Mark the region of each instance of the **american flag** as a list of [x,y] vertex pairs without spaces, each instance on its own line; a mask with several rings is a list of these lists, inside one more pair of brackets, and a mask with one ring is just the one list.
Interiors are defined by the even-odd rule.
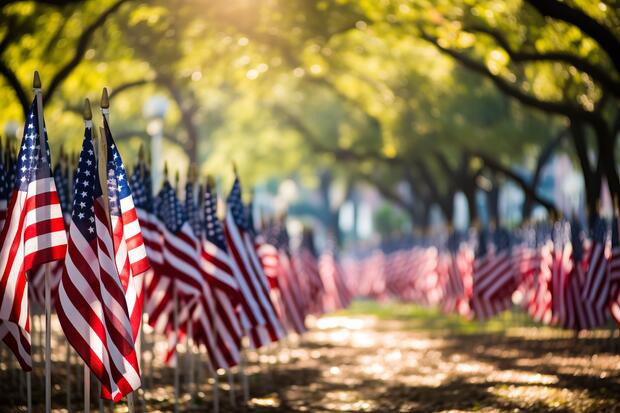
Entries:
[[[53,174],[56,187],[65,223],[68,228],[71,218],[70,198],[68,184],[68,172],[64,167],[64,156],[62,156],[60,163],[55,166]],[[29,279],[31,297],[35,303],[44,306],[45,282],[45,275],[46,271],[44,265],[32,270]],[[61,261],[56,261],[51,264],[50,273],[51,277],[50,281],[51,293],[52,298],[56,296],[56,290],[64,269],[64,263]]]
[[465,288],[461,274],[459,259],[460,242],[458,233],[454,232],[450,237],[448,241],[449,257],[449,264],[444,296],[444,311],[451,312],[456,310],[459,300],[463,298],[465,293]]
[[319,261],[319,269],[323,284],[325,287],[324,302],[323,306],[326,311],[332,311],[348,307],[351,301],[351,295],[344,282],[343,270],[337,259],[335,249],[335,243],[332,239],[322,254]]
[[591,307],[582,297],[583,286],[585,285],[585,262],[583,258],[583,244],[581,238],[581,229],[577,221],[571,222],[571,254],[573,266],[568,278],[566,293],[566,303],[567,309],[565,327],[579,331],[583,329],[593,328],[595,325],[594,317],[591,311]]
[[304,229],[301,243],[297,251],[293,257],[293,265],[300,278],[300,286],[302,289],[304,297],[304,308],[306,313],[310,314],[319,315],[323,313],[322,302],[322,295],[324,292],[324,286],[321,279],[318,264],[318,255],[314,243],[313,232],[308,229]]
[[[176,344],[179,334],[185,334],[187,324],[191,319],[200,324],[201,331],[213,331],[213,301],[210,289],[203,274],[200,251],[200,243],[194,234],[182,204],[177,197],[176,192],[170,183],[166,180],[160,193],[161,203],[159,210],[160,217],[165,224],[163,249],[164,263],[163,273],[167,277],[171,278],[173,283],[173,289],[178,295],[179,310],[178,315],[179,330],[169,332],[169,350],[166,357],[168,363],[176,363],[175,354]],[[198,313],[194,312],[197,306],[203,306],[206,310]],[[208,342],[209,349],[213,347],[212,342]]]
[[[200,207],[197,203],[194,195],[195,188],[195,184],[188,179],[185,188],[185,208],[187,215],[188,220],[192,228],[194,235],[199,239],[202,235],[203,229],[202,220],[202,216]],[[199,202],[201,202],[200,195],[197,200]]]
[[155,200],[152,195],[150,177],[150,173],[143,160],[140,160],[131,177],[132,191],[148,259],[152,268],[146,272],[144,278],[144,311],[148,316],[148,323],[159,333],[164,333],[169,324],[169,318],[172,313],[172,297],[170,293],[172,280],[163,273],[164,260],[163,255],[163,241],[164,225],[155,212]]
[[[217,364],[213,361],[217,359],[219,364],[224,359],[217,342],[218,336],[216,326],[217,313],[212,286],[209,284],[207,276],[202,265],[200,236],[202,229],[197,224],[199,213],[194,198],[194,184],[188,180],[185,190],[185,210],[188,222],[192,227],[192,234],[197,242],[198,250],[197,263],[204,278],[202,293],[197,297],[194,306],[185,305],[179,317],[179,321],[187,324],[192,323],[192,339],[206,347],[212,365]],[[190,311],[187,315],[187,321],[185,318],[185,310]],[[223,351],[227,350],[225,346],[222,346]]]
[[210,184],[208,184],[204,193],[204,234],[202,244],[202,264],[208,283],[212,289],[215,306],[215,330],[217,346],[212,358],[215,368],[227,368],[235,366],[239,363],[241,351],[241,341],[243,334],[239,317],[238,308],[241,298],[238,285],[233,275],[231,258],[227,250],[222,225],[217,216],[217,196]]
[[605,324],[604,311],[609,301],[610,283],[607,268],[607,258],[605,255],[605,242],[607,227],[603,219],[597,217],[592,233],[592,244],[589,257],[585,284],[582,293],[582,298],[593,307],[593,312],[598,325]]
[[142,297],[143,275],[150,267],[147,256],[141,229],[130,186],[122,159],[113,138],[107,121],[104,116],[104,130],[106,135],[107,149],[107,163],[106,168],[108,200],[114,247],[115,262],[125,294],[126,300],[131,322],[134,340],[138,339],[142,315]]
[[306,331],[305,323],[304,302],[299,285],[297,274],[292,266],[289,247],[289,237],[283,224],[279,223],[263,229],[263,237],[259,243],[258,254],[271,287],[271,296],[281,321],[289,329],[300,335]]
[[6,168],[3,158],[4,158],[4,153],[0,152],[0,231],[4,225],[6,217],[8,205],[10,187],[8,174]]
[[202,275],[200,263],[199,242],[195,236],[187,219],[186,213],[177,196],[175,190],[167,180],[160,191],[161,205],[159,209],[159,216],[165,225],[163,250],[164,264],[163,273],[174,280],[178,293],[185,299],[199,296],[204,290],[205,282]]
[[[553,316],[552,311],[552,287],[551,283],[552,277],[552,271],[554,259],[553,250],[554,252],[554,243],[549,239],[540,249],[540,269],[533,286],[534,292],[529,308],[530,315],[535,321],[550,324]],[[564,251],[567,251],[565,246]]]
[[[16,356],[22,368],[27,371],[31,370],[28,282],[26,272],[51,261],[62,260],[66,252],[67,239],[60,205],[51,171],[49,147],[47,143],[47,132],[39,130],[39,115],[35,98],[29,110],[15,169],[15,177],[13,190],[7,209],[5,224],[0,233],[0,335]],[[43,139],[45,148],[39,146]]]
[[483,229],[480,234],[478,257],[477,257],[474,265],[473,282],[473,290],[471,306],[477,319],[488,319],[508,309],[512,304],[511,295],[514,290],[514,269],[511,263],[511,257],[508,250],[509,240],[503,235],[496,238],[496,251],[488,251],[486,233]]
[[115,264],[113,239],[98,173],[98,168],[92,141],[92,123],[87,123],[74,185],[74,198],[65,268],[57,293],[56,306],[61,325],[68,340],[102,384],[102,397],[118,401],[125,395],[139,388],[141,383],[131,323],[125,295],[125,290]]
[[254,241],[250,236],[248,223],[241,197],[241,187],[239,181],[237,177],[227,200],[227,212],[225,222],[225,234],[228,250],[232,258],[232,270],[241,292],[241,302],[244,319],[248,321],[243,325],[249,332],[250,344],[255,348],[277,341],[283,336],[283,331],[270,298],[266,277],[264,273],[256,252]]
[[612,222],[611,251],[608,266],[608,274],[610,285],[610,311],[611,315],[618,324],[620,324],[620,247],[618,225],[618,217],[614,215]]

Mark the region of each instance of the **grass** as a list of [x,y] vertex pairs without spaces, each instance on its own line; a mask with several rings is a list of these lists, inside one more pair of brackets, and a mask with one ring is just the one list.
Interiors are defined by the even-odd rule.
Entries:
[[354,301],[349,308],[340,311],[335,315],[348,316],[373,316],[381,320],[395,320],[403,322],[403,328],[410,330],[424,330],[432,333],[473,334],[505,333],[510,327],[532,327],[540,326],[528,318],[524,312],[516,310],[507,312],[487,321],[468,320],[461,316],[453,314],[446,314],[435,308],[423,307],[415,304],[393,301],[381,302],[359,299]]

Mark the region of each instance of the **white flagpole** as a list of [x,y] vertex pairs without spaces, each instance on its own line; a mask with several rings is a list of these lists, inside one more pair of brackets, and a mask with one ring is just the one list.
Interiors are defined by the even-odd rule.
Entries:
[[219,377],[214,367],[210,358],[207,358],[207,365],[209,370],[211,371],[214,378],[213,391],[213,413],[219,413],[219,409],[220,405],[219,400]]
[[[46,323],[45,338],[45,413],[51,413],[51,302],[50,279],[51,276],[49,263],[44,264],[45,274],[44,286],[45,290],[45,319]],[[38,71],[34,71],[33,90],[35,95],[38,115],[39,143],[40,146],[39,153],[42,159],[48,156],[45,143],[45,134],[43,118],[43,108],[41,82]],[[51,164],[50,160],[47,161]]]
[[193,404],[195,392],[194,383],[194,362],[193,339],[193,322],[191,314],[187,323],[187,340],[188,362],[189,366],[188,373],[188,390],[190,394],[190,403]]
[[90,413],[90,404],[91,406],[90,399],[90,370],[87,364],[85,362],[84,365],[84,413]]
[[26,372],[27,402],[27,411],[28,413],[32,413],[32,389],[31,376],[31,372]]
[[[32,413],[32,380],[31,376],[32,376],[31,372],[26,372],[26,387],[27,407],[27,411],[28,413]],[[30,317],[31,319],[31,325],[35,325],[32,322],[32,317]],[[34,358],[32,360],[34,366]]]
[[241,377],[242,387],[243,392],[244,404],[247,406],[249,399],[249,385],[248,378],[246,373],[247,349],[247,337],[242,337],[242,350],[239,367],[239,372]]
[[72,411],[71,400],[72,396],[71,391],[71,382],[72,384],[71,375],[71,349],[70,344],[67,339],[66,344],[65,362],[66,378],[66,397],[67,411],[70,412]]
[[[139,366],[141,374],[142,380],[141,392],[142,396],[140,400],[142,407],[142,411],[146,411],[146,402],[145,385],[146,381],[144,369],[145,369],[145,363],[144,354],[145,350],[144,321],[144,304],[142,307],[142,312],[140,320],[141,321],[139,333],[139,344],[137,347],[139,348],[140,354],[139,360],[140,362]],[[144,287],[141,293],[144,294]]]
[[174,382],[174,413],[179,413],[179,362],[180,362],[177,349],[177,343],[179,326],[178,313],[178,297],[176,283],[177,282],[173,281],[173,320],[175,339],[175,353]]
[[229,399],[230,403],[233,408],[236,408],[236,397],[235,393],[234,386],[233,374],[232,369],[228,369],[226,372],[227,377],[229,386]]

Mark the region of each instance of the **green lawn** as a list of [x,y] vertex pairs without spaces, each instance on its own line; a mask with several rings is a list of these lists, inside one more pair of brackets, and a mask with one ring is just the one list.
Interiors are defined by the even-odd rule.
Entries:
[[538,325],[529,318],[524,312],[517,310],[506,312],[488,321],[482,322],[473,320],[469,320],[454,314],[445,314],[438,309],[423,307],[415,304],[403,303],[395,301],[379,302],[371,300],[355,300],[349,308],[339,311],[336,315],[358,316],[365,315],[374,316],[381,320],[396,320],[404,322],[404,327],[413,330],[424,330],[437,333],[472,334],[505,333],[509,328],[518,327],[534,327]]

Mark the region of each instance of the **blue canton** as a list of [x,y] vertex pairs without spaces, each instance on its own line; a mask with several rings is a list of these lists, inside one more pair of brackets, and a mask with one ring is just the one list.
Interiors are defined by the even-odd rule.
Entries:
[[176,192],[169,182],[166,180],[159,194],[160,201],[160,205],[158,213],[159,218],[163,221],[167,229],[174,233],[179,231],[187,219],[184,209],[177,197]]
[[238,178],[236,177],[231,191],[228,197],[227,202],[229,208],[232,213],[234,221],[239,228],[245,231],[248,231],[248,226],[247,219],[242,201],[241,186]]
[[24,133],[15,168],[15,189],[26,191],[30,182],[51,176],[51,171],[49,161],[49,147],[47,144],[47,134],[44,127],[46,150],[45,156],[41,156],[40,151],[40,146],[38,122],[38,117],[35,98],[29,110],[24,130]]
[[222,226],[217,217],[217,195],[213,192],[211,187],[208,184],[204,196],[204,205],[205,233],[206,239],[217,246],[222,250],[226,250],[226,245]]
[[127,178],[124,165],[122,159],[113,139],[107,121],[104,117],[104,126],[106,135],[107,147],[107,165],[106,169],[107,173],[108,194],[110,215],[119,217],[122,213],[120,206],[120,201],[125,198],[131,195],[131,190]]
[[93,241],[96,237],[94,205],[94,200],[102,195],[101,189],[98,177],[94,147],[92,141],[92,129],[88,126],[85,130],[84,139],[75,175],[74,197],[72,215],[72,225],[76,226],[88,242]]

